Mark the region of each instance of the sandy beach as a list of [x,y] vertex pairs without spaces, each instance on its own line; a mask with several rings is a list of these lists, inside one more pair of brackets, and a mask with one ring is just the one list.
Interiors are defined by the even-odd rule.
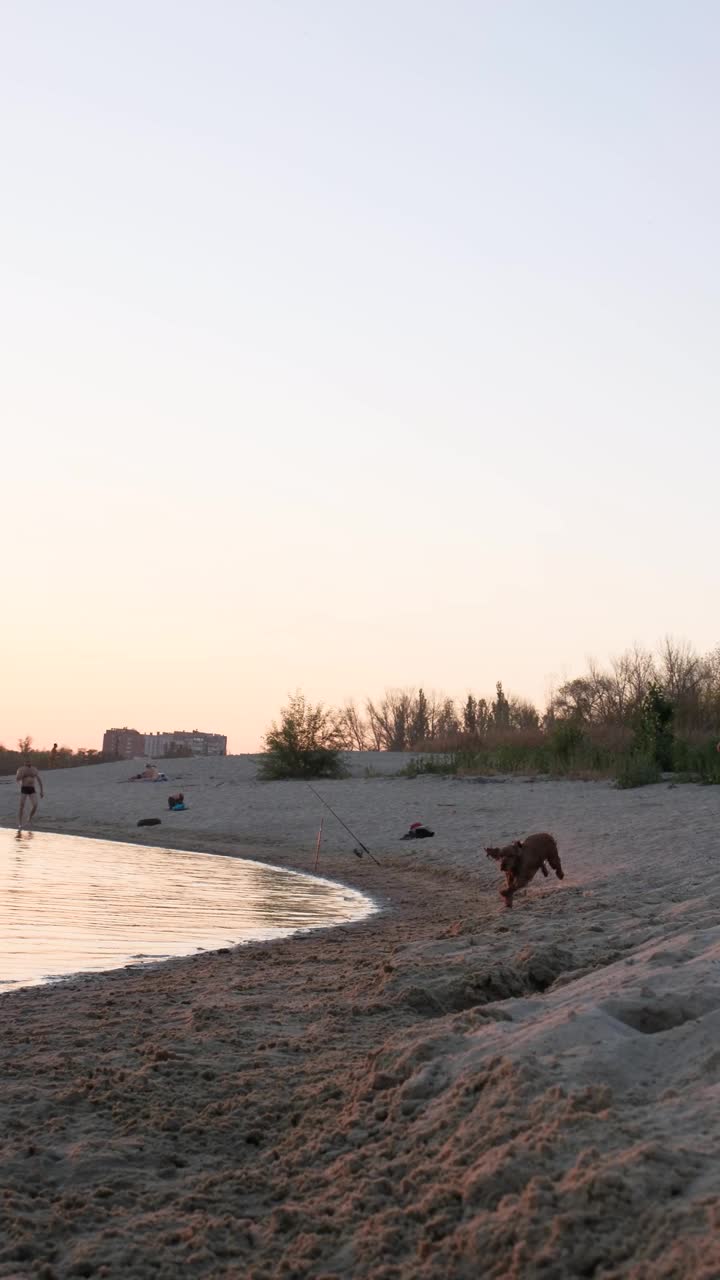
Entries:
[[[373,895],[383,911],[351,926],[1,995],[0,1276],[17,1280],[59,1280],[77,1276],[410,1280],[417,1277],[716,1279],[720,1274],[720,868],[717,860],[720,789],[664,784],[624,793],[605,783],[393,777],[403,760],[375,754],[352,758],[352,778],[315,785],[381,863],[353,857],[353,839],[326,813],[320,872]],[[130,763],[49,772],[37,828],[256,858],[310,871],[322,806],[303,783],[259,783],[256,757],[164,762],[170,785],[130,783]],[[542,829],[556,834],[567,879],[537,879],[506,912],[498,894],[501,877],[482,849]],[[1,779],[0,825],[14,826],[17,788]],[[399,838],[414,820],[436,830],[432,840],[404,843]],[[189,811],[168,814],[166,795],[183,789]],[[161,817],[160,827],[137,828],[142,817]]]

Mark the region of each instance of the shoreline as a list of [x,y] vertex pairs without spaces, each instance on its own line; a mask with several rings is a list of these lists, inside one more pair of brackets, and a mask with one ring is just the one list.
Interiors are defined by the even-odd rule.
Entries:
[[[269,858],[249,857],[247,853],[209,848],[197,848],[199,841],[177,852],[194,853],[199,856],[226,857],[284,872],[289,875],[304,877],[338,888],[360,893],[366,904],[365,914],[356,920],[342,921],[342,927],[349,928],[388,909],[388,904],[379,893],[370,894],[366,891],[356,890],[346,880],[274,862]],[[228,949],[226,945],[211,946],[189,943],[189,950],[184,953],[146,961],[133,961],[130,956],[125,962],[103,969],[77,970],[51,978],[22,982],[15,985],[0,982],[0,998],[12,992],[27,990],[33,987],[51,987],[64,986],[71,982],[99,979],[118,970],[148,971],[179,959],[186,959],[194,955],[198,949],[209,956]],[[150,848],[172,853],[176,850],[171,845],[159,845],[143,834],[138,838],[98,836],[89,832],[82,835],[76,828],[72,831],[53,831],[43,828],[24,835],[62,836],[80,840],[95,840],[103,843]],[[283,938],[249,939],[235,943],[233,947],[245,947],[263,941],[267,942],[288,940],[299,935],[320,934],[339,925],[331,923],[300,927]],[[0,827],[0,835],[14,833],[12,828]]]
[[[720,877],[706,853],[717,829],[719,799],[661,788],[649,797],[585,785],[456,787],[435,779],[416,782],[350,780],[332,787],[340,809],[382,861],[381,868],[354,858],[333,831],[321,856],[320,873],[374,896],[380,889],[389,908],[354,924],[165,961],[151,971],[115,970],[80,981],[7,992],[0,1002],[1,1127],[0,1278],[68,1280],[75,1275],[226,1280],[709,1280],[720,1272]],[[194,762],[193,827],[150,839],[115,822],[93,823],[89,807],[104,792],[79,787],[47,803],[67,833],[250,857],[306,872],[313,856],[314,815],[306,796],[286,783],[256,789],[241,761],[224,764],[227,809],[218,810],[215,782]],[[547,826],[557,833],[567,875],[562,885],[539,877],[508,912],[500,907],[498,876],[477,851],[481,843]],[[377,832],[398,832],[401,816],[430,820],[438,839],[383,846]]]
[[[286,1230],[277,1231],[278,1206],[285,1201],[284,1180],[260,1175],[268,1146],[291,1137],[289,1158],[304,1132],[310,1141],[339,1121],[347,1094],[354,1090],[370,1044],[362,1033],[363,1012],[384,1036],[388,1015],[368,1001],[361,973],[375,944],[415,938],[427,914],[438,924],[437,908],[428,913],[404,900],[401,876],[394,872],[383,909],[358,921],[272,940],[169,959],[148,968],[124,968],[6,992],[0,1006],[3,1035],[0,1069],[9,1086],[0,1099],[0,1123],[10,1136],[3,1152],[5,1222],[0,1215],[0,1275],[67,1277],[75,1275],[176,1276],[182,1268],[196,1275],[285,1275]],[[182,1196],[216,1200],[205,1227],[212,1236],[214,1214],[238,1213],[238,1166],[250,1180],[253,1203],[263,1187],[264,1212],[241,1211],[239,1224],[227,1217],[224,1243],[199,1242],[206,1229],[198,1223],[190,1233],[181,1227],[189,1206],[177,1203],[178,1226],[158,1245],[154,1228],[143,1232],[148,1195],[162,1218],[168,1207],[168,1183]],[[377,896],[361,866],[353,876],[339,859],[327,859],[326,874],[354,889]],[[256,1053],[271,1061],[280,1077],[255,1089]],[[368,1009],[353,1010],[342,997],[328,1006],[328,992],[349,987]],[[233,1058],[233,1079],[223,1078],[216,1066],[219,1047]],[[302,1036],[285,1041],[276,1029],[291,1020],[303,1023]],[[300,1274],[313,1274],[315,1246],[308,1253],[301,1240]],[[119,1204],[134,1242],[121,1238],[114,1225]],[[213,1093],[221,1123],[207,1126],[207,1094]],[[198,1107],[205,1118],[201,1157],[194,1118]],[[203,852],[245,856],[201,840]],[[170,1103],[161,1084],[174,1075],[176,1097]],[[128,1183],[128,1173],[142,1179],[142,1194],[134,1195]],[[295,1084],[289,1096],[283,1058],[291,1065]],[[213,1131],[223,1153],[220,1159],[211,1153]],[[119,1177],[111,1146],[123,1152]],[[352,1045],[345,1030],[359,1018]],[[238,994],[228,995],[228,983],[240,982]],[[404,1021],[389,1011],[392,1030]],[[233,1101],[238,1090],[245,1103],[239,1110]],[[279,849],[276,866],[291,860]],[[49,1117],[38,1135],[37,1116]],[[39,1094],[27,1097],[30,1079]],[[266,850],[255,860],[270,863]],[[208,1186],[208,1161],[215,1169]],[[328,966],[337,977],[328,985]],[[53,1226],[43,1231],[49,1213]],[[145,835],[134,843],[151,844]]]

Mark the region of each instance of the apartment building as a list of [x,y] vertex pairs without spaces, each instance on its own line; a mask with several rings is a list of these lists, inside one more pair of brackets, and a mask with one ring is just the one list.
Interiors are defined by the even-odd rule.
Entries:
[[189,750],[193,756],[223,756],[227,754],[227,736],[195,730],[188,731],[159,732],[144,736],[144,755],[149,758],[162,758],[174,754],[180,749]]
[[108,729],[104,732],[102,750],[103,755],[113,758],[122,759],[131,759],[145,756],[145,736],[136,730],[125,727]]

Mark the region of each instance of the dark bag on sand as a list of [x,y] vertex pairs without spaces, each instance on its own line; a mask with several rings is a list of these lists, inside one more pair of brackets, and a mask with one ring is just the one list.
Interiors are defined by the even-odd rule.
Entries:
[[146,818],[144,819],[138,820],[137,824],[139,827],[146,826],[152,826],[161,824],[161,820],[157,818]]
[[406,833],[400,838],[404,840],[413,839],[419,839],[431,837],[435,834],[433,831],[422,825],[414,824],[407,833]]

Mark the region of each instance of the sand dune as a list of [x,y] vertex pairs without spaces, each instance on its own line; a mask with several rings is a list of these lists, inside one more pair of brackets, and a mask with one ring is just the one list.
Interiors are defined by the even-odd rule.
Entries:
[[[720,789],[663,786],[624,793],[602,784],[392,778],[397,759],[374,756],[353,758],[353,778],[317,787],[383,864],[356,860],[350,838],[327,814],[321,871],[377,895],[386,909],[362,925],[168,963],[152,973],[123,972],[0,996],[3,1144],[0,1213],[0,1277],[75,1276],[371,1277],[388,1280],[416,1277],[701,1277],[720,1276],[720,1132],[720,869],[716,860]],[[166,812],[167,787],[125,782],[127,764],[48,774],[43,828],[239,853],[309,869],[322,808],[303,784],[258,783],[254,758],[180,762],[167,771],[192,805],[185,815]],[[556,834],[568,878],[535,882],[506,913],[498,896],[499,876],[480,848],[541,828]],[[417,819],[437,830],[434,840],[403,844],[398,837]],[[0,785],[0,822],[13,825],[14,787]],[[136,820],[158,815],[163,826],[143,832]]]

